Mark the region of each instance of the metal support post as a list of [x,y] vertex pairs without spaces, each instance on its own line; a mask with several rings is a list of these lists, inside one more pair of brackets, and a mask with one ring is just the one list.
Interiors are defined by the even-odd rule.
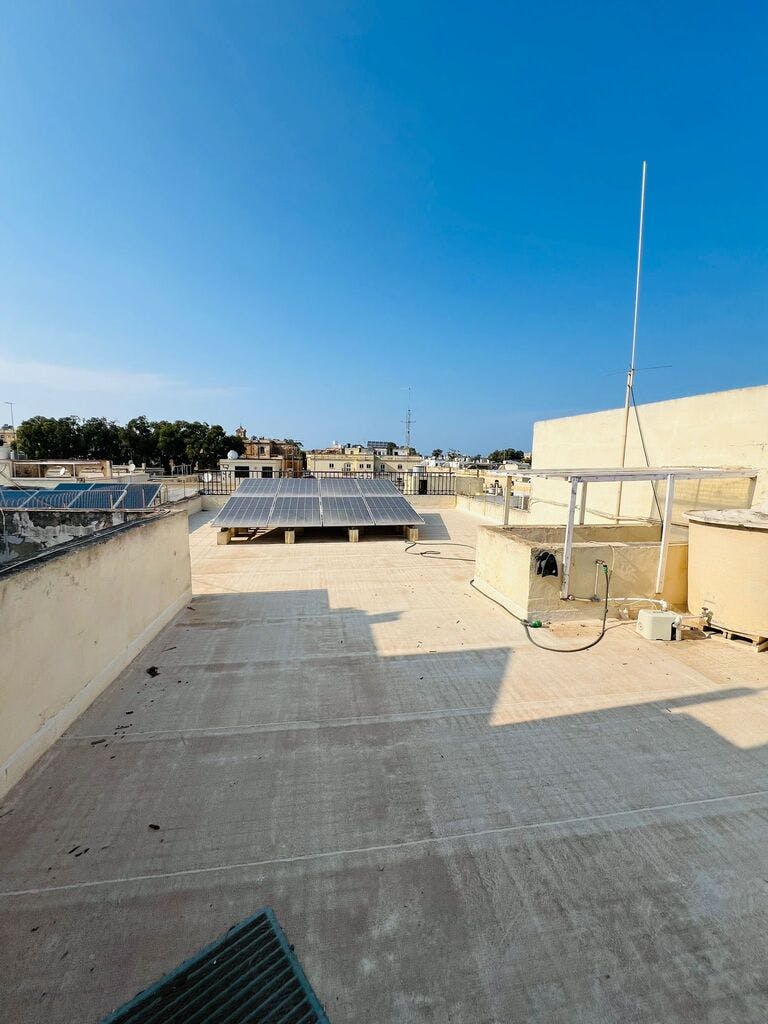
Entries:
[[665,576],[671,524],[675,487],[675,476],[671,474],[666,477],[666,492],[660,549],[655,593],[659,594],[663,591]]
[[579,519],[579,525],[584,525],[585,521],[587,494],[587,489],[588,485],[586,481],[581,482],[580,496]]
[[579,479],[574,477],[571,481],[571,486],[567,520],[566,524],[563,554],[562,574],[561,599],[566,600],[569,595],[569,589],[572,555],[574,524]]

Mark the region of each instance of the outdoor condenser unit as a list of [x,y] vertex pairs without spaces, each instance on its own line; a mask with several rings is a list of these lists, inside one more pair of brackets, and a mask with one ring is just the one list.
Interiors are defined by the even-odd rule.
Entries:
[[679,623],[680,617],[677,613],[650,609],[641,609],[638,614],[636,632],[647,639],[670,641],[675,639],[675,628]]

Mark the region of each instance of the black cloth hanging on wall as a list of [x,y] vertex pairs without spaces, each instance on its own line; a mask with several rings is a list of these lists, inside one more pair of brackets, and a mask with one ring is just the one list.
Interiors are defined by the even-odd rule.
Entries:
[[559,575],[556,557],[553,553],[546,551],[540,551],[535,555],[536,569],[536,575],[544,577],[551,576],[557,577]]

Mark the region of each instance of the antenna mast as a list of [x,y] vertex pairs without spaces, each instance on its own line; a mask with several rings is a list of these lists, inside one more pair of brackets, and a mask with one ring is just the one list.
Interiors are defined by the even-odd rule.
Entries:
[[411,413],[411,388],[409,385],[407,389],[408,393],[408,397],[405,422],[405,443],[407,448],[410,449],[411,445],[411,426],[412,422]]
[[[635,294],[630,367],[627,372],[627,376],[619,468],[625,467],[630,406],[633,395],[633,383],[636,359],[636,349],[641,273],[643,242],[645,197],[646,185],[647,164],[645,159],[642,164],[642,171],[641,194]],[[622,482],[619,480],[618,486],[615,519],[618,524],[620,517],[622,494]]]

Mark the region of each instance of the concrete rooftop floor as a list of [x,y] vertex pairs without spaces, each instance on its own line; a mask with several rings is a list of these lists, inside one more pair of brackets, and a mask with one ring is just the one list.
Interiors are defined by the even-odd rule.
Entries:
[[642,642],[628,625],[616,625],[597,648],[581,655],[545,654],[528,645],[515,621],[467,585],[472,567],[472,546],[479,521],[452,510],[426,511],[434,555],[406,554],[403,540],[262,542],[218,547],[204,513],[190,523],[195,599],[72,727],[0,806],[0,1020],[12,1022],[93,1022],[263,904],[273,906],[333,1022],[713,1022],[766,1022],[768,1016],[768,658],[718,639],[669,645]]

